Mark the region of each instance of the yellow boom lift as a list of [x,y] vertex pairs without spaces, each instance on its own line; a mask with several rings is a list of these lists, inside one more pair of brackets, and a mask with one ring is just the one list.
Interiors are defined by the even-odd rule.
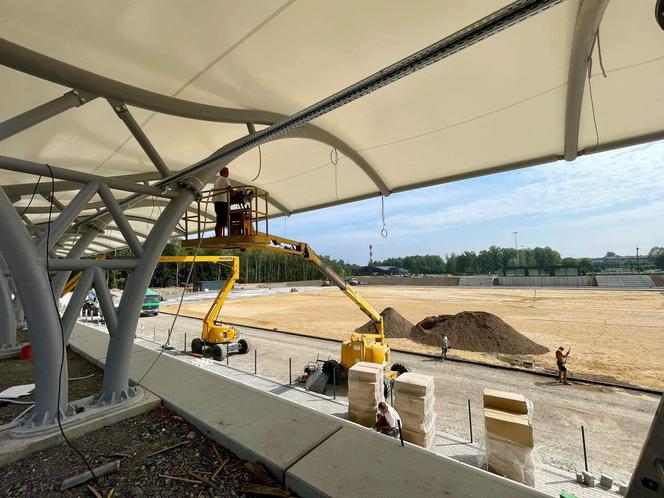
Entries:
[[234,353],[245,354],[249,349],[248,342],[244,339],[238,339],[239,333],[236,329],[223,323],[219,318],[221,309],[239,276],[240,269],[238,256],[232,256],[222,255],[218,256],[160,256],[159,263],[229,263],[230,272],[203,321],[201,337],[193,339],[191,345],[192,352],[198,354],[211,354],[214,360],[221,361],[225,355]]
[[[232,194],[223,236],[182,241],[182,247],[197,247],[222,250],[235,249],[244,250],[261,250],[284,254],[299,256],[310,262],[359,307],[370,319],[375,327],[371,334],[353,332],[348,340],[343,342],[341,348],[341,365],[347,369],[356,363],[362,361],[380,364],[387,367],[390,361],[390,349],[385,341],[383,320],[381,315],[349,284],[322,260],[308,244],[268,234],[268,193],[254,186],[234,187]],[[199,218],[185,217],[185,229],[191,221],[199,223],[199,233],[206,231],[200,229],[200,203],[207,203],[216,192],[212,191],[207,193],[199,203]],[[389,377],[396,377],[397,372],[389,372]],[[259,231],[259,225],[264,226],[264,232]]]

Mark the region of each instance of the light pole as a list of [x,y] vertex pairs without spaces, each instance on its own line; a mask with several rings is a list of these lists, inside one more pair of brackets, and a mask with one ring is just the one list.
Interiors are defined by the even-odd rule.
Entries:
[[516,256],[516,267],[519,268],[519,258],[518,249],[517,234],[520,232],[516,231],[514,232],[513,232],[515,244]]
[[639,256],[639,248],[637,245],[636,250],[636,257],[637,269],[637,273],[640,273]]

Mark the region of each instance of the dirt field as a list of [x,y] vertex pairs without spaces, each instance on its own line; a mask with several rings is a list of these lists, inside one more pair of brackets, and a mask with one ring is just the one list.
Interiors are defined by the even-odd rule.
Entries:
[[[572,348],[568,364],[571,374],[660,389],[664,386],[664,294],[657,291],[620,291],[549,289],[489,289],[446,287],[379,287],[367,286],[359,289],[378,311],[390,306],[414,323],[430,315],[457,313],[463,311],[483,311],[494,313],[530,339],[551,349],[547,355],[512,357],[452,350],[455,356],[497,363],[513,363],[520,360],[532,360],[537,368],[555,369],[554,349],[561,345]],[[366,322],[366,317],[351,301],[339,292],[324,290],[320,292],[294,293],[233,300],[224,305],[223,318],[230,322],[298,332],[314,336],[345,339],[352,330]],[[391,339],[390,344],[394,347],[410,351],[439,352],[436,348],[419,344],[407,339]],[[181,314],[202,317],[208,309],[210,302],[184,303]],[[164,311],[174,312],[175,306],[163,306]]]

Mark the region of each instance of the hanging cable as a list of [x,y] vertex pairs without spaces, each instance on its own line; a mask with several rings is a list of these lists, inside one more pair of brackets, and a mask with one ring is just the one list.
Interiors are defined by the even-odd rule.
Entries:
[[386,196],[381,195],[381,210],[382,224],[381,235],[384,239],[388,237],[388,231],[386,227],[385,217],[384,206],[384,197]]
[[259,164],[258,171],[255,177],[255,178],[252,179],[252,182],[256,180],[257,180],[261,173],[262,167],[262,154],[261,147],[260,145],[256,148],[258,148],[259,160]]
[[[100,484],[98,479],[91,465],[83,454],[69,439],[64,432],[61,421],[60,399],[61,395],[62,379],[66,354],[66,345],[64,329],[55,295],[53,292],[49,292],[53,301],[54,308],[58,318],[58,322],[61,334],[61,346],[62,346],[58,381],[56,419],[61,435],[70,448],[74,450],[83,461],[91,474],[99,490],[105,495],[104,489]],[[54,204],[53,202],[55,189],[54,175],[51,166],[47,163],[46,165],[48,169],[51,182],[51,192],[48,216],[48,221],[46,229],[46,246],[45,255],[47,276],[50,276],[49,259],[50,234],[52,215]]]
[[599,26],[596,34],[597,45],[598,51],[598,57],[601,70],[604,77],[605,79],[607,75],[603,62],[600,35]]
[[[588,61],[587,82],[588,80],[589,95],[591,103],[591,108],[595,134],[596,140],[596,149],[599,148],[599,137],[594,100],[591,78],[592,78],[592,67],[593,63],[592,54],[594,51],[594,45],[591,51],[591,55]],[[596,41],[600,40],[597,33],[596,35]]]
[[24,209],[20,214],[19,217],[23,217],[27,212],[36,194],[37,189],[40,183],[42,176],[40,175],[37,182],[34,187],[32,194],[28,203]]
[[330,151],[330,163],[333,165],[334,169],[335,194],[337,202],[339,200],[338,189],[338,169],[337,167],[339,160],[338,152],[336,148],[332,148]]

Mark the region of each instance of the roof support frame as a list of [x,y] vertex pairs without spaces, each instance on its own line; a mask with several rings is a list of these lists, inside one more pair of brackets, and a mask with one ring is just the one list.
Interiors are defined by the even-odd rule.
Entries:
[[166,191],[163,188],[138,184],[116,179],[112,177],[106,177],[33,162],[6,156],[0,156],[0,169],[4,169],[17,172],[37,175],[50,179],[51,174],[56,179],[67,180],[79,183],[88,183],[94,181],[98,181],[113,189],[162,197],[171,197],[174,195]]
[[572,162],[578,156],[580,123],[585,85],[597,33],[609,0],[581,0],[577,14],[573,38],[568,77],[565,119],[564,142],[564,159]]
[[108,99],[108,101],[118,117],[123,121],[135,139],[160,173],[163,178],[170,176],[171,172],[162,158],[148,138],[129,110],[124,103],[116,100]]
[[[85,89],[95,95],[102,96],[114,102],[119,102],[159,113],[192,119],[224,123],[271,125],[288,117],[282,114],[266,111],[229,108],[198,103],[160,94],[129,85],[76,67],[12,43],[0,37],[0,63],[19,71],[68,87]],[[387,187],[379,175],[360,154],[353,150],[347,143],[314,125],[306,124],[307,138],[320,141],[336,148],[345,155],[353,160],[374,182],[383,195],[390,195]],[[550,2],[562,0],[530,0]],[[138,124],[134,122],[136,131],[140,130]]]
[[72,108],[81,106],[95,98],[95,95],[85,92],[73,90],[57,98],[0,123],[0,142],[22,131],[38,124]]

